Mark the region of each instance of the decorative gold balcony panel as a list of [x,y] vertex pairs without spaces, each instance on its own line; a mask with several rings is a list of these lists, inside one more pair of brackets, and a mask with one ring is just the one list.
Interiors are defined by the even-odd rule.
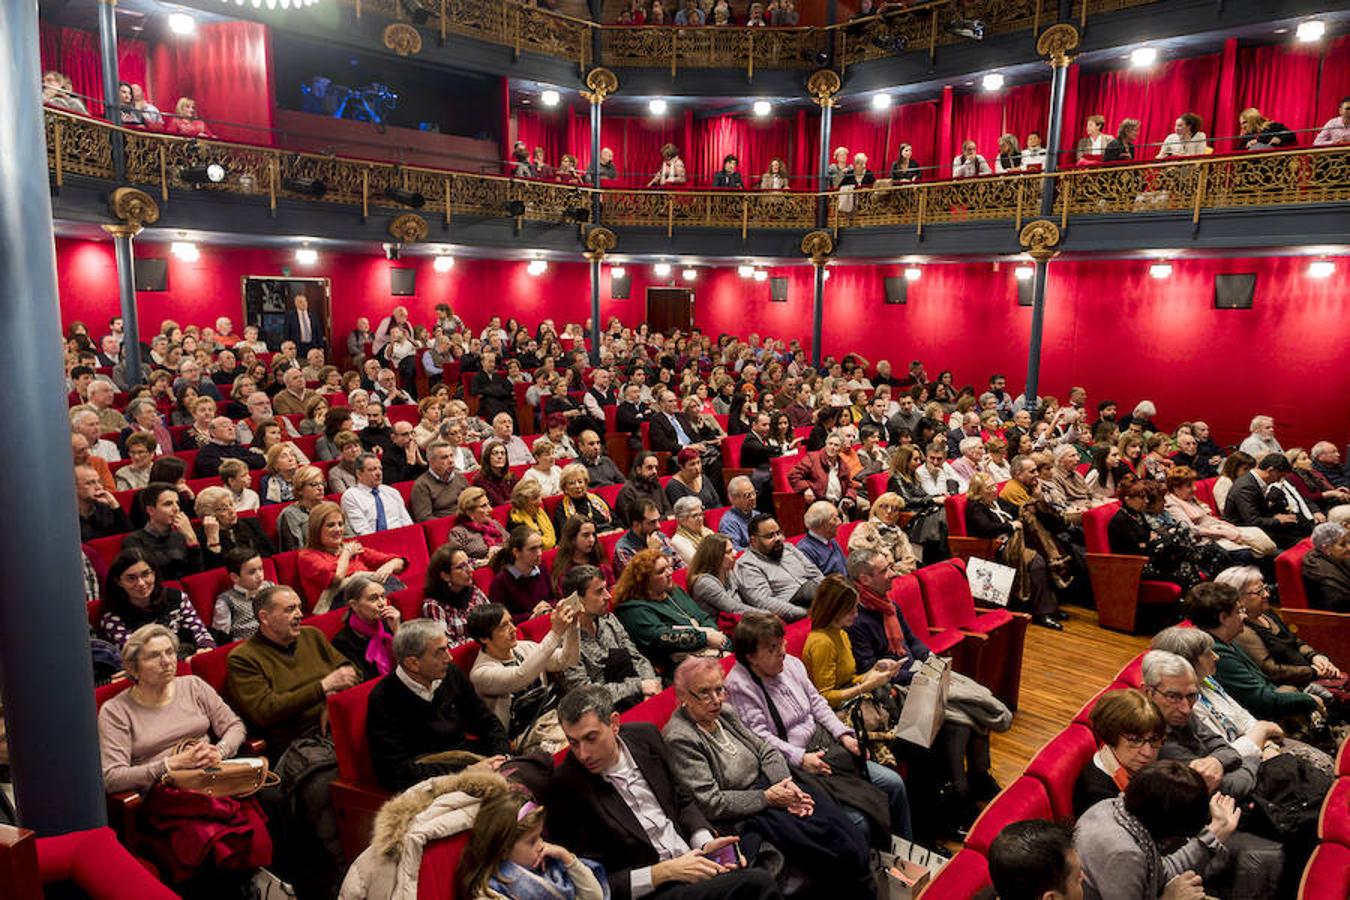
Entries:
[[819,28],[769,28],[713,27],[680,28],[667,26],[642,27],[601,27],[601,57],[609,67],[669,67],[673,75],[683,68],[744,68],[750,76],[757,69],[809,69],[815,67],[810,58],[829,47],[830,31]]
[[[440,32],[442,38],[458,35],[510,47],[518,54],[523,50],[576,62],[582,70],[589,68],[592,23],[512,0],[423,0],[422,8],[434,14],[425,28]],[[406,21],[407,17],[399,0],[342,0],[343,4],[351,8],[361,17],[369,15],[396,21]]]

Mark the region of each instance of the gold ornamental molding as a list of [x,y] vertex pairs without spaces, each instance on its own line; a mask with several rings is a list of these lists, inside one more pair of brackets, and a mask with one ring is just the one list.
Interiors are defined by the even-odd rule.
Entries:
[[1052,221],[1047,219],[1039,219],[1027,223],[1019,234],[1019,241],[1036,262],[1047,261],[1057,255],[1061,236],[1060,228]]
[[419,53],[422,49],[422,37],[416,28],[410,25],[402,23],[393,23],[385,27],[382,34],[382,41],[385,47],[393,51],[402,58]]
[[824,266],[834,251],[834,240],[827,230],[816,230],[810,232],[803,237],[801,244],[801,252],[809,258],[814,266]]
[[617,235],[608,228],[596,226],[588,231],[584,240],[589,251],[583,255],[590,261],[602,261],[605,255],[617,247]]
[[419,215],[412,213],[405,213],[395,218],[388,226],[388,233],[401,243],[417,243],[425,240],[429,233],[429,227],[426,219]]
[[1073,60],[1072,52],[1080,46],[1080,33],[1072,24],[1061,23],[1052,26],[1040,35],[1037,41],[1037,53],[1048,58],[1051,65],[1057,68],[1064,68]]
[[157,203],[146,193],[135,188],[123,186],[115,189],[110,196],[109,207],[112,217],[122,220],[116,224],[101,226],[107,233],[120,237],[137,235],[145,226],[154,224],[161,216]]
[[834,97],[842,87],[842,83],[838,73],[830,69],[821,69],[812,74],[807,82],[807,89],[816,104],[822,107],[834,106]]
[[602,104],[607,97],[617,91],[619,83],[616,75],[609,68],[598,67],[591,70],[586,77],[586,84],[589,90],[581,92],[583,97],[587,98],[592,104]]

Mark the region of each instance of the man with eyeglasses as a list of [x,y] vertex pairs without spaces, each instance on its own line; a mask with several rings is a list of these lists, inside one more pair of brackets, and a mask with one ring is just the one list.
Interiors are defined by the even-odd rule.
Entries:
[[[1165,651],[1153,650],[1146,653],[1141,667],[1145,693],[1157,704],[1167,724],[1167,736],[1158,758],[1181,761],[1202,776],[1210,792],[1230,797],[1241,806],[1253,792],[1261,759],[1260,747],[1275,735],[1268,730],[1271,723],[1258,722],[1252,733],[1253,746],[1242,752],[1216,732],[1204,727],[1192,712],[1200,697],[1194,669],[1183,657]],[[1207,891],[1221,897],[1275,897],[1284,863],[1284,851],[1276,842],[1240,830],[1231,834],[1224,842],[1228,851],[1226,862],[1222,857],[1213,858],[1203,874]],[[1225,881],[1227,890],[1217,888]]]
[[746,604],[777,614],[788,622],[803,618],[824,575],[810,559],[794,545],[786,543],[781,528],[773,516],[757,515],[749,525],[750,542],[747,551],[737,560],[734,570],[739,592]]
[[671,565],[672,571],[685,567],[685,562],[667,536],[660,529],[661,513],[656,504],[648,499],[637,500],[632,509],[632,521],[629,529],[615,545],[613,565],[616,577],[621,574],[623,569],[636,553],[649,549],[659,550]]

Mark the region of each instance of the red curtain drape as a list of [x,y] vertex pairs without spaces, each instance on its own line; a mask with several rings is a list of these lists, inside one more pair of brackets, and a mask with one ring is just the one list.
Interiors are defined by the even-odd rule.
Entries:
[[[1239,49],[1237,97],[1240,109],[1256,107],[1268,118],[1280,122],[1297,131],[1313,128],[1317,123],[1317,91],[1312,87],[1317,84],[1321,60],[1320,47],[1292,44]],[[1315,134],[1299,133],[1299,145],[1310,144]],[[1228,133],[1237,134],[1237,122],[1232,122]]]
[[557,166],[564,152],[575,152],[568,142],[568,121],[571,111],[562,107],[549,111],[526,109],[518,110],[516,114],[516,139],[524,142],[531,156],[537,147],[543,147],[546,162],[552,166]]
[[660,117],[633,117],[603,116],[601,129],[602,147],[610,147],[614,152],[616,166],[620,174],[619,186],[644,186],[661,165],[660,147],[669,141],[680,148],[687,167],[690,162],[686,149],[683,145],[684,118],[670,115]]
[[[747,187],[755,187],[772,159],[779,158],[786,167],[791,167],[795,148],[797,127],[795,117],[781,117],[754,119],[725,115],[694,122],[694,138],[691,152],[685,157],[692,183],[703,185],[710,184],[715,173],[721,169],[723,158],[728,154],[737,155],[740,170]],[[793,172],[789,169],[789,174],[801,176],[809,173]]]
[[153,102],[166,114],[172,113],[180,97],[189,96],[196,100],[199,115],[208,122],[212,131],[222,139],[253,143],[271,143],[274,104],[270,70],[271,42],[266,26],[254,22],[232,21],[198,26],[195,38],[156,45],[153,57]]
[[[1216,100],[1218,92],[1221,53],[1167,61],[1150,70],[1124,69],[1085,75],[1080,79],[1078,114],[1075,121],[1066,121],[1066,129],[1071,128],[1074,142],[1082,135],[1084,119],[1093,113],[1105,116],[1107,131],[1114,134],[1123,118],[1137,118],[1141,123],[1139,143],[1158,146],[1173,130],[1176,117],[1186,112],[1194,112],[1203,119],[1206,134],[1228,134],[1229,124],[1215,121]],[[1140,153],[1143,158],[1156,157],[1157,150],[1151,146]]]
[[[46,22],[40,22],[40,52],[42,69],[59,71],[71,78],[74,93],[82,97],[92,115],[103,116],[103,95],[102,74],[97,35],[80,29],[56,26]],[[145,42],[137,40],[122,40],[118,46],[120,80],[146,87],[148,47]]]
[[1332,42],[1327,49],[1322,59],[1314,125],[1319,126],[1336,115],[1341,99],[1350,94],[1350,36],[1344,36]]

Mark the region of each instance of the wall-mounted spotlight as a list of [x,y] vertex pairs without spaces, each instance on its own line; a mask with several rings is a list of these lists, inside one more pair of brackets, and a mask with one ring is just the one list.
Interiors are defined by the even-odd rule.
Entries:
[[322,198],[326,193],[327,188],[324,180],[313,178],[283,178],[281,187],[286,191],[314,198]]
[[389,199],[406,206],[416,209],[420,209],[425,203],[425,198],[421,193],[401,188],[394,187],[390,187],[385,190],[385,196]]
[[181,168],[178,175],[183,182],[194,185],[213,184],[223,182],[227,174],[224,166],[217,162],[209,162],[202,165]]

